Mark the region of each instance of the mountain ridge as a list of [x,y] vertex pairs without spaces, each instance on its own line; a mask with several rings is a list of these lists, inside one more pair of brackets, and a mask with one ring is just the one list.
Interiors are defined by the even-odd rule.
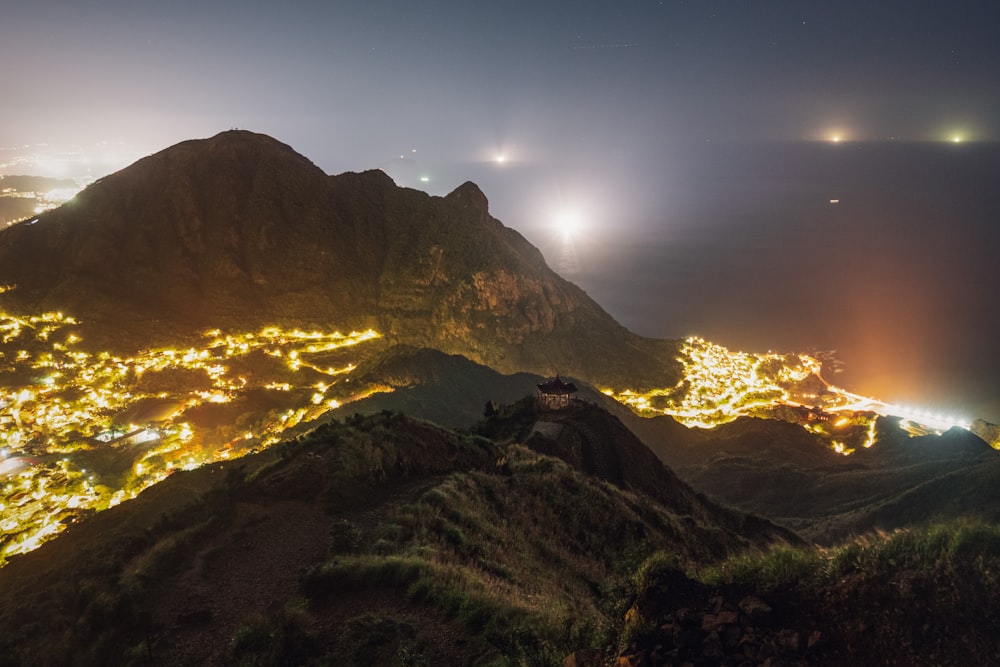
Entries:
[[[329,176],[291,148],[265,135],[229,130],[209,139],[185,141],[145,158],[92,184],[68,204],[40,216],[34,225],[18,225],[0,233],[0,283],[17,286],[3,298],[18,307],[64,310],[83,320],[96,337],[121,343],[121,329],[129,330],[134,343],[207,328],[241,327],[250,329],[280,321],[301,326],[374,327],[391,341],[461,354],[502,371],[564,372],[602,382],[629,377],[650,385],[677,378],[672,342],[641,338],[619,324],[579,288],[553,273],[535,247],[489,214],[487,197],[469,181],[442,198],[397,186],[380,170]],[[589,352],[577,353],[570,341],[581,341]]]

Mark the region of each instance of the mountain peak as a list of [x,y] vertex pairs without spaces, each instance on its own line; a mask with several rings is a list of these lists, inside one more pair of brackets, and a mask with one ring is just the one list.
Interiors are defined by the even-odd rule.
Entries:
[[232,129],[220,132],[208,138],[187,140],[167,148],[163,152],[180,150],[186,148],[192,148],[198,150],[221,151],[256,151],[265,152],[269,151],[293,154],[304,160],[308,161],[290,146],[269,135],[241,129]]
[[470,181],[466,181],[446,196],[447,200],[458,202],[467,207],[471,207],[482,214],[487,215],[489,210],[488,202],[487,198],[478,185]]
[[140,160],[133,165],[112,176],[133,175],[149,170],[172,173],[182,172],[199,177],[211,175],[235,175],[249,177],[255,172],[264,171],[272,175],[282,170],[304,170],[312,172],[313,176],[322,176],[323,172],[309,160],[287,145],[267,135],[243,130],[229,130],[205,139],[187,140],[160,151]]

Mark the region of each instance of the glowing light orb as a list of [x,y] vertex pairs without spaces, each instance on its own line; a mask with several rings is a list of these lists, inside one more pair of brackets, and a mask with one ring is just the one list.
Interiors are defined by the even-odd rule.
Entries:
[[583,226],[582,218],[579,212],[573,209],[565,209],[557,213],[554,221],[556,229],[560,232],[565,243],[572,242],[579,234]]
[[831,136],[830,140],[834,143],[840,143],[842,139],[843,138],[839,135],[835,134],[836,135]]
[[498,164],[504,164],[506,161],[506,156],[502,154],[498,154],[500,155],[495,156],[495,162]]
[[953,135],[951,139],[952,143],[960,143],[964,140],[963,139],[961,135]]

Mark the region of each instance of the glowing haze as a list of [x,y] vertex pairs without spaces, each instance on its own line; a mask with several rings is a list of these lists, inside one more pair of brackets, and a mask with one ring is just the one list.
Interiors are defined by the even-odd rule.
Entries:
[[0,48],[7,70],[0,137],[0,173],[96,178],[170,144],[236,127],[265,132],[291,145],[330,173],[381,167],[400,184],[440,195],[471,179],[489,196],[493,214],[543,249],[552,266],[583,287],[630,328],[658,338],[696,334],[742,349],[838,348],[853,389],[890,400],[937,403],[1000,421],[1000,354],[991,341],[1000,322],[989,301],[1000,278],[989,248],[996,247],[998,207],[994,184],[1000,123],[1000,89],[996,84],[998,3],[901,2],[610,2],[404,3],[376,0],[336,2],[75,2],[42,0],[3,9]]

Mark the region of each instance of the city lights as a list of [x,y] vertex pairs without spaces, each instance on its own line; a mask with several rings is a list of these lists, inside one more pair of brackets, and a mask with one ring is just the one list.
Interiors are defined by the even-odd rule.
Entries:
[[[199,347],[149,349],[128,357],[84,350],[75,319],[64,314],[16,315],[0,311],[0,445],[5,464],[0,469],[0,506],[4,506],[0,530],[0,566],[9,556],[32,550],[85,514],[119,504],[178,470],[186,470],[276,443],[287,429],[316,418],[358,395],[358,388],[338,385],[355,367],[354,347],[380,337],[374,330],[347,333],[268,327],[253,333],[206,332]],[[111,447],[133,461],[123,474],[101,474],[85,470],[85,463],[94,453]],[[254,422],[203,426],[206,412],[241,402]],[[262,391],[272,396],[258,412],[253,402]]]
[[[805,414],[826,419],[836,414],[841,416],[830,424],[834,429],[848,426],[855,414],[892,416],[902,418],[904,428],[915,433],[942,432],[954,427],[969,429],[971,424],[955,418],[887,403],[826,384],[821,379],[821,364],[817,359],[801,354],[753,354],[733,351],[693,336],[684,341],[679,360],[683,369],[682,379],[673,387],[640,392],[628,389],[617,391],[608,388],[603,392],[642,415],[667,414],[688,427],[711,428],[732,421],[741,416],[757,416],[778,405],[806,410]],[[862,447],[871,447],[875,441],[874,418],[865,419]],[[824,387],[819,393],[805,393],[801,383],[813,377]],[[844,455],[854,450],[841,441],[830,439],[831,447]],[[812,432],[827,434],[825,428],[813,427]]]

